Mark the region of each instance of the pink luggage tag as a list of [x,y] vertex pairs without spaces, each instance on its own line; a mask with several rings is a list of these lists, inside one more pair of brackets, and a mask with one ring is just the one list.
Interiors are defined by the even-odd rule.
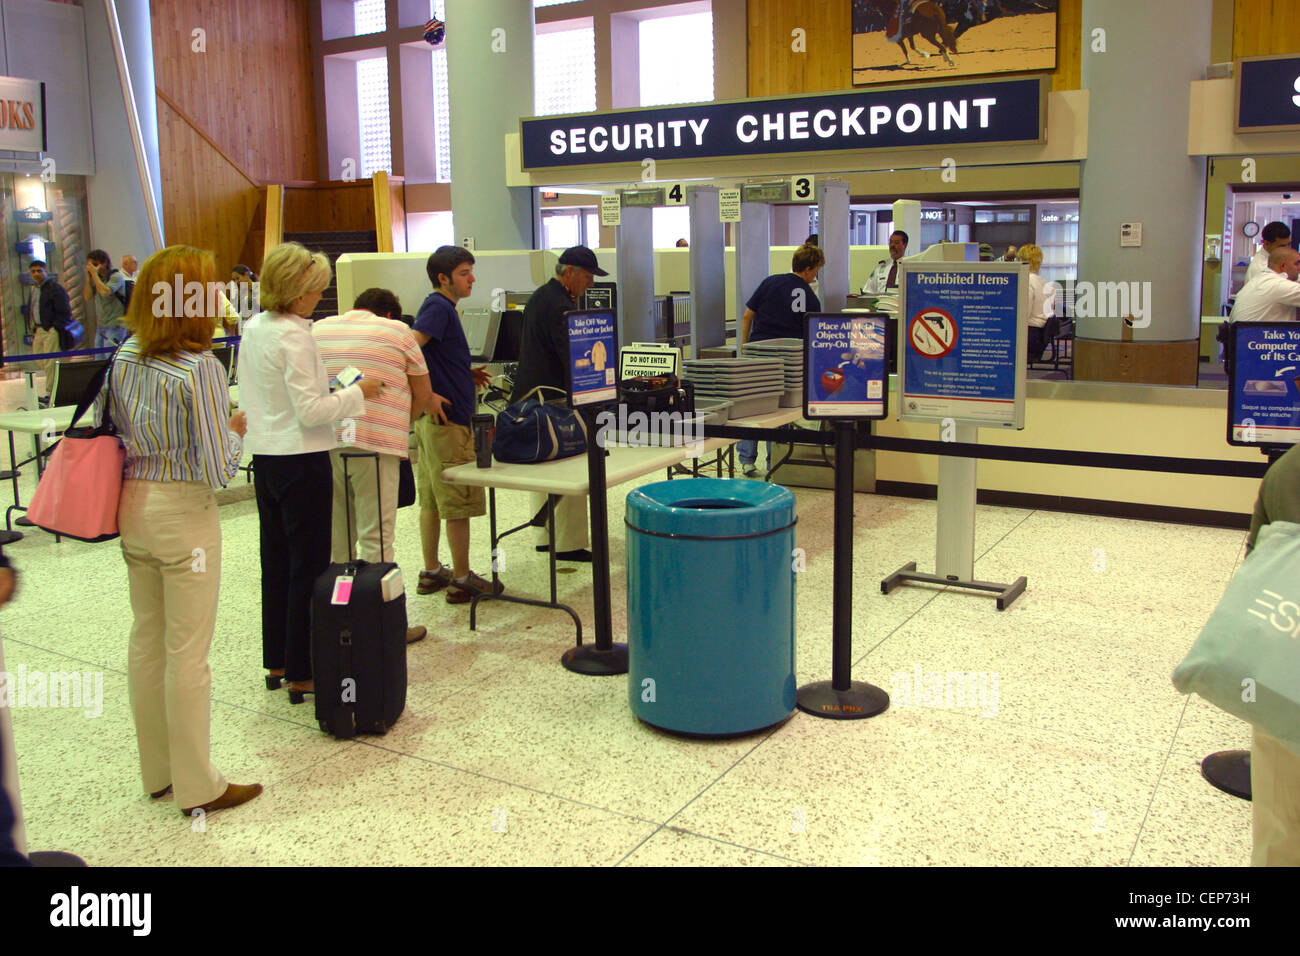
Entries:
[[335,579],[331,602],[333,605],[345,605],[349,603],[353,582],[353,577],[349,575],[342,575]]

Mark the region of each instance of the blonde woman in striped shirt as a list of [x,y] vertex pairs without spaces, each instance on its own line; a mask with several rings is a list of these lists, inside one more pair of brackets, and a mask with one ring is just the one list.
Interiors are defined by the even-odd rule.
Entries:
[[119,510],[121,546],[127,568],[134,620],[129,645],[129,685],[145,790],[158,799],[171,791],[183,813],[210,812],[244,803],[261,793],[261,785],[230,785],[209,759],[211,678],[207,655],[214,632],[220,585],[222,539],[214,491],[236,475],[242,454],[243,414],[231,414],[224,368],[211,352],[213,321],[208,314],[189,315],[178,291],[197,281],[208,289],[217,276],[213,254],[189,247],[172,245],[144,262],[125,320],[131,335],[115,355],[108,384],[99,397],[99,420],[108,395],[108,412],[126,448],[125,477]]

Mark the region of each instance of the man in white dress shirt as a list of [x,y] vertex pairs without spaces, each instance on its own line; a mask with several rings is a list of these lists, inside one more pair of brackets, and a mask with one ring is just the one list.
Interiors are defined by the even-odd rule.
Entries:
[[1274,221],[1266,224],[1261,233],[1261,247],[1254,255],[1249,263],[1244,282],[1247,284],[1269,270],[1269,257],[1272,251],[1280,247],[1290,245],[1291,235],[1289,228],[1283,223],[1279,221]]
[[889,240],[890,259],[878,261],[862,290],[865,295],[879,295],[891,291],[896,291],[898,283],[898,263],[905,253],[910,238],[905,232],[898,230],[891,233]]
[[1293,321],[1297,319],[1296,307],[1300,305],[1300,284],[1296,280],[1300,272],[1300,254],[1288,245],[1279,245],[1270,252],[1267,270],[1246,284],[1237,295],[1230,317],[1230,322],[1247,321]]

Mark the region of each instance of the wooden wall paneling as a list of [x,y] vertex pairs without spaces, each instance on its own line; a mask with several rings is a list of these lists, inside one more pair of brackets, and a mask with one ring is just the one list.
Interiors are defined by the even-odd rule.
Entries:
[[163,212],[167,243],[186,244],[215,251],[219,273],[225,274],[240,259],[259,201],[259,189],[212,147],[177,113],[160,99],[158,105],[161,174],[163,183]]
[[237,162],[263,182],[296,179],[315,180],[317,123],[307,0],[151,0],[151,11],[156,85],[172,99]]
[[1235,0],[1233,23],[1233,57],[1238,58],[1300,52],[1300,21],[1295,0]]
[[[748,96],[753,97],[787,95],[852,88],[852,21],[850,0],[811,4],[798,0],[748,0]],[[1080,59],[1082,0],[1059,0],[1057,69],[1051,73],[1051,90],[1074,90],[1080,88]],[[805,30],[806,52],[794,52],[792,31],[797,28]]]
[[[852,86],[851,63],[851,5],[849,1],[811,4],[798,0],[748,0],[747,16],[749,42],[748,61],[748,96],[755,97],[844,89]],[[803,29],[806,52],[795,52],[792,47],[794,29]]]
[[352,182],[329,182],[307,187],[285,188],[284,222],[285,232],[350,231],[375,229],[375,210],[371,179]]

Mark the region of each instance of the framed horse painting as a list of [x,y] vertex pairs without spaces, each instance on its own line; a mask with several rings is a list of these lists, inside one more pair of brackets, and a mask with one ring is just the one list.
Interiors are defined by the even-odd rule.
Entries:
[[852,0],[853,81],[856,85],[994,74],[1003,72],[1048,71],[1056,69],[1058,0]]

